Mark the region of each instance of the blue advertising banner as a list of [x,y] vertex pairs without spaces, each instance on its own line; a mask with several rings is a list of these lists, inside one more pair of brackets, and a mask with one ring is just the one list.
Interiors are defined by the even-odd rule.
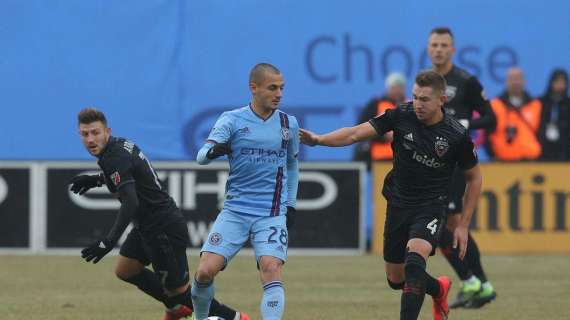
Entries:
[[[83,150],[77,134],[76,113],[85,106],[96,106],[105,112],[114,134],[131,138],[153,159],[192,160],[221,111],[247,105],[250,97],[247,83],[250,67],[259,62],[270,62],[280,68],[285,76],[286,88],[282,109],[298,117],[301,125],[319,133],[354,124],[361,107],[373,96],[382,94],[385,75],[394,70],[407,74],[409,84],[417,72],[430,66],[425,50],[429,31],[435,26],[450,26],[455,34],[456,63],[479,77],[490,98],[502,92],[506,69],[517,64],[525,71],[529,92],[534,95],[543,94],[550,71],[558,66],[570,70],[570,2],[561,0],[546,3],[535,1],[457,1],[447,0],[434,2],[402,1],[266,1],[258,0],[224,1],[144,0],[83,2],[32,0],[23,2],[10,0],[0,3],[0,45],[4,49],[0,61],[0,103],[2,110],[0,121],[0,159],[88,159],[89,155]],[[303,148],[300,157],[305,160],[350,160],[351,149]]]

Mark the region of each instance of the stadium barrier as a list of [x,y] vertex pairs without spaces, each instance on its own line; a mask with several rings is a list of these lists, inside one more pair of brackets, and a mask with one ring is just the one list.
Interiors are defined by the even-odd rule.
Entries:
[[[69,192],[68,183],[74,175],[97,172],[97,168],[94,162],[0,162],[0,252],[46,253],[73,252],[105,234],[111,227],[120,204],[105,188],[93,188],[82,197]],[[363,254],[365,250],[363,217],[365,210],[363,182],[366,168],[363,164],[351,163],[301,163],[300,183],[297,206],[298,210],[296,224],[290,232],[289,254]],[[202,166],[189,162],[153,162],[158,175],[187,218],[192,249],[201,247],[216,216],[222,206],[228,174],[228,165],[223,163],[214,163],[208,166]]]
[[[570,163],[486,163],[481,165],[483,177],[482,194],[478,202],[478,207],[472,219],[471,229],[481,250],[487,254],[525,254],[570,253],[570,232],[568,228],[570,201]],[[381,193],[384,177],[392,167],[392,163],[375,163],[373,169],[374,218],[372,251],[376,254],[382,254],[383,238],[383,229],[385,218],[386,202]]]

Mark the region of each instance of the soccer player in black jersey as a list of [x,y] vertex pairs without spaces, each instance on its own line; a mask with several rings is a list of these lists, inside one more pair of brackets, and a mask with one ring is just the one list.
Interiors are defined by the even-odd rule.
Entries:
[[[495,116],[489,102],[484,96],[483,89],[477,78],[452,63],[452,57],[455,51],[453,34],[449,28],[442,27],[431,30],[428,45],[428,53],[431,59],[433,70],[443,76],[446,80],[446,94],[448,99],[444,107],[446,112],[454,117],[468,129],[484,129],[488,131],[494,130],[496,123]],[[452,232],[459,221],[462,210],[463,202],[462,198],[465,190],[465,181],[460,169],[454,175],[450,186],[447,221],[446,228],[442,229],[439,245],[446,258],[462,281],[461,288],[455,301],[450,304],[451,308],[461,307],[476,308],[480,307],[496,298],[496,293],[492,285],[487,279],[481,263],[480,252],[474,240],[469,233],[468,247],[465,259],[459,259],[457,251],[452,249]],[[479,118],[473,119],[474,110],[479,113]]]
[[[88,262],[96,263],[112,250],[131,221],[134,226],[122,246],[115,271],[118,278],[134,285],[150,296],[163,303],[167,308],[164,320],[187,318],[192,315],[191,291],[189,281],[189,271],[186,250],[190,242],[186,222],[174,201],[163,187],[149,160],[135,144],[125,139],[111,136],[111,130],[103,113],[93,108],[85,108],[78,115],[79,132],[82,142],[90,154],[96,157],[102,172],[96,175],[78,175],[71,180],[71,190],[75,193],[82,195],[91,188],[106,185],[110,192],[117,195],[121,204],[115,223],[106,237],[97,240],[81,251],[82,257]],[[214,300],[209,313],[226,319],[249,319],[247,315],[236,311]],[[151,264],[154,272],[144,266]]]
[[454,247],[458,247],[460,257],[464,256],[467,244],[468,228],[481,187],[482,179],[474,147],[467,130],[454,118],[444,113],[443,105],[446,100],[444,77],[432,71],[424,71],[417,75],[413,89],[413,104],[404,104],[357,126],[339,129],[328,134],[318,135],[306,130],[300,129],[301,142],[310,146],[317,145],[336,147],[345,146],[393,131],[393,168],[385,178],[383,192],[388,204],[384,235],[384,257],[388,282],[392,289],[403,289],[400,316],[401,320],[417,319],[425,294],[432,295],[434,319],[447,319],[448,312],[447,297],[451,284],[449,278],[444,276],[435,279],[426,272],[426,261],[434,252],[442,222],[445,215],[447,192],[454,170],[459,166],[465,175],[467,183],[463,213],[453,235]]

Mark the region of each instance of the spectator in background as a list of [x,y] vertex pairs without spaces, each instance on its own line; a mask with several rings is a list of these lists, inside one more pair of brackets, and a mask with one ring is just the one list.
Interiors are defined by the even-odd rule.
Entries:
[[[383,113],[388,109],[392,109],[406,100],[405,92],[406,90],[406,78],[404,74],[397,72],[393,72],[388,75],[385,80],[385,95],[379,98],[376,97],[370,100],[362,112],[357,123],[363,123],[374,117]],[[392,150],[390,145],[392,140],[392,131],[369,141],[371,142],[361,143],[355,148],[354,161],[365,161],[369,170],[372,161],[392,160]]]
[[523,72],[519,67],[514,67],[507,70],[506,90],[502,95],[492,100],[491,105],[496,116],[497,122],[496,130],[489,135],[489,143],[496,159],[506,161],[533,160],[537,159],[541,154],[541,147],[537,136],[541,119],[542,103],[537,99],[533,99],[525,90],[525,81]]
[[570,161],[570,99],[568,95],[568,74],[565,70],[557,69],[552,72],[545,94],[540,99],[543,108],[538,136],[542,149],[541,160],[550,161]]
[[[467,129],[471,131],[477,130],[492,131],[495,127],[495,116],[486,97],[482,86],[477,78],[453,63],[453,57],[456,51],[453,33],[448,27],[437,27],[432,30],[429,35],[427,51],[432,63],[432,70],[443,76],[446,82],[446,91],[447,101],[444,105],[445,112],[455,118]],[[492,301],[496,298],[497,294],[493,286],[487,277],[482,264],[481,254],[474,238],[469,232],[468,250],[464,259],[460,259],[458,250],[454,249],[453,242],[453,235],[458,226],[463,213],[464,195],[466,188],[465,176],[460,168],[456,168],[449,189],[447,197],[447,208],[446,227],[442,229],[438,244],[441,250],[461,281],[461,287],[456,298],[451,304],[450,308],[479,308]],[[476,111],[478,116],[474,117]]]

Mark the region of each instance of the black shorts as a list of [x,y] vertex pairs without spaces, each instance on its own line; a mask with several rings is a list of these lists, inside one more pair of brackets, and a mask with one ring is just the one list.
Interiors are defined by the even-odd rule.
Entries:
[[190,242],[187,226],[185,222],[176,222],[168,225],[158,232],[150,236],[143,235],[138,228],[133,228],[127,237],[120,250],[120,254],[125,257],[135,259],[146,265],[152,264],[155,273],[160,277],[163,287],[167,289],[174,289],[185,285],[189,280],[189,271],[186,250]]
[[463,208],[463,198],[466,186],[466,181],[464,173],[460,168],[456,167],[453,174],[448,193],[448,200],[447,214],[458,214],[462,212]]
[[388,206],[386,215],[386,219],[384,229],[384,261],[391,263],[404,263],[405,259],[407,243],[411,238],[419,238],[428,241],[432,246],[432,250],[431,255],[435,254],[435,250],[443,223],[445,212],[445,207],[441,205],[437,206],[432,206],[412,208],[403,208]]

